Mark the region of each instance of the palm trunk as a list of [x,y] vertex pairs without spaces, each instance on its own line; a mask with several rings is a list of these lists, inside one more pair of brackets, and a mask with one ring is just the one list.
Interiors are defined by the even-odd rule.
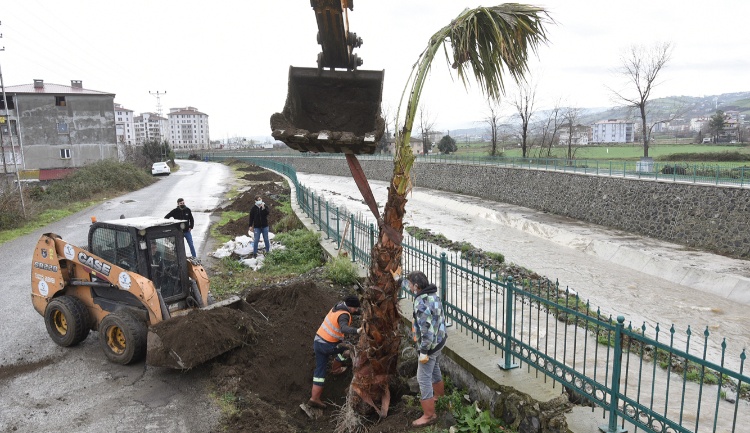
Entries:
[[397,372],[398,357],[401,341],[401,316],[398,306],[399,289],[395,280],[401,273],[402,245],[392,240],[385,232],[391,229],[402,236],[406,197],[411,187],[410,174],[415,158],[410,145],[411,132],[423,86],[436,52],[447,41],[451,41],[453,48],[451,63],[464,83],[469,65],[483,91],[491,98],[498,99],[503,92],[502,75],[507,72],[517,81],[526,73],[528,52],[547,39],[542,26],[544,10],[533,6],[509,4],[494,7],[465,10],[453,21],[432,36],[427,47],[415,65],[404,92],[411,86],[403,127],[397,134],[393,173],[383,216],[383,226],[371,254],[370,276],[363,301],[363,321],[365,330],[358,343],[354,374],[348,403],[362,415],[373,409],[382,417],[387,416],[390,403],[389,379]]

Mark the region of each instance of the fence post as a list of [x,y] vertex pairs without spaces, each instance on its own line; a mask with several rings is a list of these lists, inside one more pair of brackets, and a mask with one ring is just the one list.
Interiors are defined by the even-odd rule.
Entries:
[[371,252],[374,247],[375,243],[375,233],[374,224],[370,222],[369,229],[370,249]]
[[449,318],[446,313],[445,302],[446,302],[447,292],[448,279],[447,274],[447,256],[445,252],[442,252],[440,258],[440,298],[442,302],[443,308],[443,312],[445,319],[445,324],[447,328],[453,325],[449,320]]
[[504,362],[497,365],[504,370],[510,370],[518,367],[518,364],[512,362],[512,347],[511,340],[513,324],[513,292],[514,290],[513,279],[510,275],[505,286],[505,302],[506,306],[505,311],[504,350]]
[[321,215],[321,197],[322,196],[318,195],[318,220],[319,230],[322,230],[323,227]]
[[315,224],[315,194],[312,190],[311,192],[310,199],[310,216],[312,220],[313,224]]
[[329,203],[330,202],[326,201],[326,239],[330,239],[330,222],[329,207]]
[[353,213],[351,214],[350,215],[350,227],[351,235],[350,239],[351,249],[351,261],[354,262],[356,261],[355,256],[355,242],[354,238],[355,232],[354,228],[355,218]]
[[743,166],[741,169],[741,181],[740,185],[741,187],[744,186],[744,172],[745,170]]
[[617,426],[617,411],[619,400],[619,392],[622,363],[622,336],[624,325],[625,316],[618,316],[615,331],[614,349],[613,362],[614,360],[611,389],[611,395],[609,407],[609,423],[606,425],[600,425],[599,430],[605,433],[624,433],[628,431]]
[[337,205],[336,210],[336,241],[337,247],[334,249],[339,249],[338,246],[339,246],[341,241],[340,226],[340,219],[339,208]]

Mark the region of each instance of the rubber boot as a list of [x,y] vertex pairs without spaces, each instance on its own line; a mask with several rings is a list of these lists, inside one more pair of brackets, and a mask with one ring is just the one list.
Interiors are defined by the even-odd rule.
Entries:
[[424,413],[421,417],[411,423],[413,427],[420,427],[427,426],[433,424],[437,420],[437,416],[435,413],[435,400],[432,398],[430,398],[425,400],[421,400],[421,405]]
[[322,402],[321,397],[323,390],[323,386],[313,384],[311,393],[311,397],[308,402],[309,405],[316,408],[324,409],[327,407],[325,403]]
[[339,361],[338,359],[334,359],[332,362],[332,368],[331,373],[334,375],[340,375],[344,373],[347,369],[343,362]]
[[445,395],[444,388],[444,383],[445,382],[441,381],[433,384],[433,388],[434,400],[437,401],[439,397],[443,396]]

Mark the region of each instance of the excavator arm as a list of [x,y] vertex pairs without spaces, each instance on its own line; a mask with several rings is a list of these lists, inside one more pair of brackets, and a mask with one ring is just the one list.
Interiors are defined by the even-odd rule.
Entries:
[[362,65],[362,61],[357,55],[352,53],[353,49],[362,45],[362,39],[357,37],[356,33],[350,33],[348,26],[348,10],[353,10],[353,0],[311,0],[311,5],[315,12],[318,31],[318,42],[322,47],[322,51],[318,56],[318,68],[342,69],[353,70]]
[[348,29],[348,11],[353,10],[353,0],[311,0],[318,28],[317,41],[322,47],[322,52],[318,54],[317,68],[290,67],[287,99],[283,111],[272,115],[270,120],[273,137],[294,149],[301,151],[354,154],[372,154],[384,132],[385,123],[380,110],[384,74],[382,70],[378,71],[357,70],[363,61],[352,50],[362,45],[362,39]]

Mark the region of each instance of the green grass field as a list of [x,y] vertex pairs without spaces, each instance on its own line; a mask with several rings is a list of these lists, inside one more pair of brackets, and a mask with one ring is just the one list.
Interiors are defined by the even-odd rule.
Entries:
[[[590,159],[595,160],[638,160],[643,154],[642,144],[621,144],[610,146],[586,146],[575,149],[574,158],[580,160]],[[691,144],[685,145],[663,144],[650,144],[649,149],[649,156],[657,160],[663,156],[680,153],[705,153],[738,152],[750,155],[750,146],[726,145],[705,145]],[[460,143],[456,155],[475,157],[485,156],[489,154],[490,146],[486,143]],[[503,156],[509,158],[522,157],[521,147],[512,146],[498,146],[498,151],[503,152]],[[567,154],[567,148],[558,146],[552,149],[551,158],[565,158]],[[533,146],[527,156],[536,157],[540,149]]]

